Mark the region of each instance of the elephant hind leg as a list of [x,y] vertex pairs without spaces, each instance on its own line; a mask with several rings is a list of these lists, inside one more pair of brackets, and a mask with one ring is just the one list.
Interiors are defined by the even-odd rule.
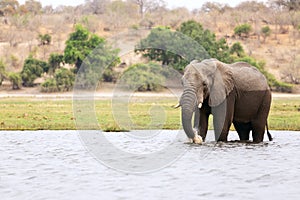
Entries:
[[253,142],[258,143],[262,142],[264,138],[265,128],[265,124],[266,124],[265,120],[263,123],[261,120],[255,120],[257,121],[253,121],[252,124],[253,127],[252,132]]
[[233,123],[236,130],[238,134],[241,141],[248,141],[249,139],[250,132],[252,127],[250,121],[249,123],[245,123],[239,122],[234,121]]

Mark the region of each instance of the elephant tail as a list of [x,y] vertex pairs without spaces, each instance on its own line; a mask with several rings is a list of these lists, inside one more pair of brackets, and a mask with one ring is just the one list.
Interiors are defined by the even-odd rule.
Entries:
[[267,133],[269,141],[272,141],[273,139],[271,133],[269,132],[268,123],[269,122],[266,123]]

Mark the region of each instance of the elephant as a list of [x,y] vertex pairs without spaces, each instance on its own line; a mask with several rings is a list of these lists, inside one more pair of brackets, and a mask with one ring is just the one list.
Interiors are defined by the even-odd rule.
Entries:
[[[207,59],[202,61],[195,60],[186,66],[182,79],[183,91],[179,103],[177,107],[181,107],[181,113],[182,125],[185,132],[190,141],[194,143],[201,144],[206,138],[208,127],[208,121],[209,115],[213,115],[213,121],[215,137],[216,141],[221,141],[226,142],[230,128],[233,123],[241,141],[249,141],[250,130],[252,133],[253,142],[258,143],[263,141],[266,126],[267,128],[267,134],[270,141],[273,139],[268,129],[267,119],[269,114],[271,102],[271,91],[266,78],[258,69],[245,62],[238,62],[231,64],[227,64],[215,59]],[[193,129],[192,122],[193,113],[195,113],[194,122],[195,126]]]

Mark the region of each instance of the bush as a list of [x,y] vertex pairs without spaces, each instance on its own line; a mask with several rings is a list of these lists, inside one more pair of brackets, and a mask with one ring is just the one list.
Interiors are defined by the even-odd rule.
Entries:
[[21,77],[23,82],[23,86],[28,87],[33,87],[34,85],[34,80],[39,77],[41,77],[44,72],[48,72],[49,68],[49,67],[48,63],[34,58],[30,56],[30,57],[25,60],[24,64],[23,69],[21,72]]
[[230,48],[230,54],[235,54],[239,57],[243,57],[245,54],[244,50],[240,42],[237,42],[233,44]]
[[65,91],[69,91],[74,88],[73,87],[75,79],[75,75],[69,70],[65,68],[60,68],[62,69],[57,70],[55,74],[55,79],[58,90],[59,91],[63,92]]
[[150,63],[148,64],[136,64],[131,66],[125,71],[123,76],[121,80],[122,84],[126,85],[129,89],[132,89],[136,91],[158,91],[162,89],[163,88],[163,84],[165,80],[164,74],[161,65],[154,63]]
[[247,24],[243,24],[235,27],[234,32],[234,34],[239,36],[240,37],[249,37],[250,32],[252,29],[251,25],[246,23]]
[[52,92],[58,92],[58,90],[56,82],[54,78],[50,78],[48,79],[43,83],[41,85],[41,92],[51,93]]
[[9,74],[8,77],[9,80],[12,84],[12,88],[13,90],[17,90],[21,88],[22,82],[21,75],[18,73],[13,73],[13,72]]
[[45,81],[41,86],[41,91],[44,92],[50,93],[51,92],[62,92],[69,91],[73,88],[75,77],[74,73],[69,70],[65,68],[60,68],[62,69],[58,69],[55,73],[54,78],[50,78]]

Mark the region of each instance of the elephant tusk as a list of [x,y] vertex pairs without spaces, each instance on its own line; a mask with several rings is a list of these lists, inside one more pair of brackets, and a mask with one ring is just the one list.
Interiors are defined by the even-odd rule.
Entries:
[[199,109],[202,108],[202,103],[199,103],[198,107]]
[[182,106],[178,103],[176,106],[174,106],[172,107],[176,109]]

